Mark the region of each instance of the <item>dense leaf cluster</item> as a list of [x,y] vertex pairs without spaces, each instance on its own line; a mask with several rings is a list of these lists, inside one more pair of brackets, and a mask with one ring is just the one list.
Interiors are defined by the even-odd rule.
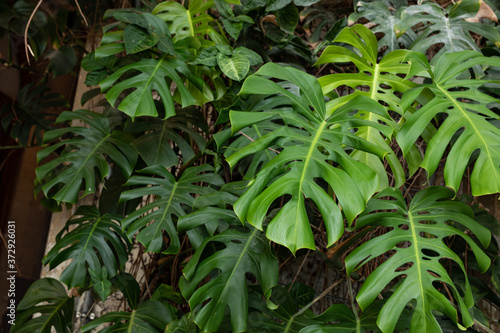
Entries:
[[[79,207],[43,261],[52,268],[72,259],[60,279],[69,288],[92,291],[95,299],[105,300],[115,289],[123,292],[130,311],[111,312],[83,326],[84,333],[105,324],[101,332],[366,332],[433,332],[488,329],[490,324],[477,305],[480,300],[500,306],[498,248],[492,234],[499,235],[498,222],[460,196],[470,187],[472,196],[500,193],[500,147],[498,77],[500,38],[493,9],[481,0],[464,0],[447,8],[428,2],[409,5],[403,0],[358,2],[348,21],[313,0],[196,0],[167,2],[144,1],[142,8],[108,9],[100,47],[85,56],[80,65],[87,71],[86,84],[100,86],[86,94],[83,102],[102,93],[104,112],[82,110],[61,112],[55,121],[43,109],[57,97],[34,85],[21,90],[19,104],[1,109],[2,125],[23,147],[42,143],[36,177],[45,196],[56,204],[73,204],[86,195],[101,194],[97,205]],[[74,301],[56,280],[42,279],[32,286],[18,308],[20,314],[11,332],[71,332]],[[284,280],[282,267],[303,249],[323,254],[330,270],[342,277],[337,283],[317,291],[301,282]],[[146,294],[124,266],[133,244],[138,244],[157,258]],[[18,0],[0,26],[21,35],[18,25],[26,20],[19,9],[27,4]],[[314,307],[338,284],[349,290],[348,298],[320,309]],[[66,72],[54,52],[67,53],[62,47],[49,54],[55,76]],[[38,14],[32,24],[42,28],[44,15]],[[182,275],[173,273],[177,268],[181,257]],[[481,274],[488,284],[472,276]]]

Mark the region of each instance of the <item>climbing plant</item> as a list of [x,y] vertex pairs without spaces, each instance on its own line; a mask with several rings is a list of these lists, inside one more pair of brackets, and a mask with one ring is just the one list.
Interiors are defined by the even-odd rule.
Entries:
[[[48,104],[56,97],[35,86],[23,89],[18,105],[2,109],[2,125],[22,145],[42,144],[36,176],[44,195],[58,204],[75,204],[86,195],[101,195],[96,206],[81,206],[59,234],[55,245],[42,262],[53,268],[73,259],[59,280],[43,279],[33,284],[18,308],[20,314],[11,332],[71,331],[74,299],[64,293],[64,286],[93,293],[95,301],[104,300],[115,290],[121,290],[128,302],[123,311],[111,312],[83,326],[81,331],[174,332],[366,332],[440,332],[493,330],[493,320],[480,310],[484,304],[500,307],[497,234],[499,222],[477,205],[483,195],[500,193],[500,145],[498,84],[494,74],[500,59],[490,55],[500,41],[493,9],[481,0],[465,0],[445,7],[429,2],[414,4],[384,1],[358,2],[348,21],[336,15],[326,15],[317,0],[259,1],[240,0],[143,1],[142,6],[109,10],[102,16],[105,23],[100,47],[84,56],[80,66],[87,70],[86,84],[98,85],[105,111],[83,110],[61,112],[56,119],[43,113],[43,105],[27,106],[35,95]],[[285,275],[284,268],[297,262],[300,271],[312,251],[326,262],[325,274],[339,277],[335,283],[318,287]],[[155,256],[146,277],[147,291],[143,290],[124,264],[134,245]],[[348,293],[328,299],[341,286]],[[82,126],[69,126],[78,119]],[[33,122],[38,113],[43,121]]]

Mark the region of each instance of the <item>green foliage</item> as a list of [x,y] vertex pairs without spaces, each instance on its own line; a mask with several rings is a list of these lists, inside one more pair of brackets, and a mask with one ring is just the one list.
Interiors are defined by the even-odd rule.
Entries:
[[[132,137],[129,133],[111,129],[107,117],[94,112],[83,110],[79,110],[72,112],[62,112],[55,122],[60,123],[72,121],[81,121],[90,127],[84,127],[76,126],[57,129],[45,133],[44,142],[50,142],[67,134],[73,134],[71,138],[61,140],[39,152],[37,158],[39,163],[59,149],[64,148],[62,154],[40,166],[36,170],[37,179],[43,184],[42,188],[45,195],[50,197],[58,202],[66,202],[75,203],[83,184],[83,196],[95,192],[96,185],[95,168],[99,169],[100,180],[109,175],[110,169],[106,157],[112,159],[120,168],[124,175],[130,176],[137,160],[137,154],[130,144]],[[55,187],[61,183],[62,187]]]
[[82,216],[69,220],[66,224],[65,228],[58,233],[55,245],[43,259],[43,265],[50,264],[51,269],[56,267],[68,259],[74,259],[60,276],[60,280],[70,287],[83,287],[87,281],[90,273],[99,278],[104,274],[111,278],[123,267],[128,258],[127,242],[118,222],[121,218],[120,216],[106,215],[101,216],[96,207],[90,206],[79,206],[74,216]]
[[423,91],[430,90],[434,96],[409,117],[397,135],[397,140],[404,153],[407,153],[418,137],[433,118],[440,113],[448,114],[439,129],[428,143],[424,159],[421,166],[431,174],[435,172],[450,140],[452,144],[444,169],[444,175],[447,185],[458,191],[462,177],[475,151],[479,149],[479,155],[474,157],[475,161],[470,181],[473,196],[484,195],[498,192],[500,187],[500,147],[495,138],[500,134],[500,130],[491,120],[500,119],[498,115],[488,108],[488,105],[499,100],[480,91],[479,88],[486,83],[499,83],[495,81],[482,80],[466,75],[470,69],[477,65],[485,65],[500,66],[499,58],[489,58],[473,51],[463,51],[454,53],[445,54],[438,59],[435,66],[431,67],[423,55],[413,53],[408,59],[412,66],[412,73],[420,73],[431,78],[433,83],[419,85],[404,95],[401,104],[404,109],[409,108]]
[[0,110],[1,123],[4,130],[22,146],[27,147],[42,144],[42,136],[44,132],[53,129],[53,123],[56,116],[47,110],[50,107],[67,106],[67,102],[59,94],[49,92],[49,89],[41,85],[29,84],[20,89],[17,99],[17,103],[6,103]]
[[[319,83],[315,78],[295,69],[282,67],[275,64],[266,64],[260,70],[245,81],[241,93],[248,94],[260,94],[279,93],[287,96],[294,108],[290,109],[277,108],[257,113],[231,111],[231,120],[233,133],[244,127],[278,115],[282,118],[286,125],[254,141],[228,158],[228,163],[233,166],[242,158],[250,154],[267,149],[270,143],[275,142],[284,149],[261,169],[245,193],[235,204],[235,211],[242,221],[246,220],[261,230],[268,209],[275,200],[287,194],[292,196],[266,228],[266,236],[275,242],[286,246],[293,252],[301,248],[315,248],[314,241],[305,207],[305,198],[313,200],[323,216],[327,230],[328,244],[333,244],[343,233],[343,218],[334,200],[314,181],[315,177],[324,179],[334,190],[345,215],[350,223],[362,211],[368,198],[374,193],[378,186],[377,176],[372,170],[348,156],[341,145],[345,144],[383,156],[385,150],[353,135],[348,128],[357,125],[357,119],[348,114],[354,110],[370,110],[385,118],[389,117],[384,108],[372,100],[364,96],[360,96],[343,105],[325,104]],[[297,96],[262,76],[266,76],[289,81],[297,86]],[[343,169],[333,167],[330,162],[338,163]],[[363,124],[381,127],[374,123],[363,122]],[[278,176],[282,176],[270,184],[270,180]]]
[[[253,228],[248,232],[231,229],[206,239],[200,246],[183,271],[184,275],[179,282],[182,293],[189,301],[191,308],[203,304],[202,308],[198,311],[194,320],[196,324],[206,331],[216,331],[223,320],[226,307],[229,307],[231,314],[231,326],[233,332],[242,332],[246,330],[248,303],[246,273],[250,273],[256,278],[260,285],[265,298],[269,299],[271,295],[271,288],[277,284],[278,274],[278,264],[266,239],[258,229]],[[205,249],[212,242],[224,243],[225,248],[215,253],[203,261],[200,259]],[[198,289],[198,285],[213,269],[220,270],[219,274],[208,283]]]
[[[371,22],[346,28],[348,11],[314,0],[213,0],[169,1],[143,0],[143,8],[108,9],[100,47],[83,58],[80,66],[88,72],[85,83],[100,86],[81,97],[83,103],[103,92],[103,114],[85,110],[63,112],[54,120],[57,111],[46,108],[63,104],[44,85],[56,75],[72,72],[79,50],[65,32],[68,19],[35,12],[27,37],[38,58],[49,60],[41,83],[24,85],[17,101],[2,108],[2,126],[21,146],[47,144],[38,156],[37,179],[47,199],[70,204],[89,194],[97,193],[96,205],[79,207],[43,261],[52,268],[72,259],[60,279],[69,288],[92,291],[94,299],[103,301],[113,292],[121,290],[129,306],[122,311],[108,313],[82,326],[83,333],[104,325],[100,332],[368,332],[444,332],[490,330],[493,320],[480,310],[484,304],[499,305],[500,268],[497,243],[489,237],[499,231],[498,222],[490,217],[462,193],[478,196],[500,192],[499,105],[496,44],[499,40],[492,8],[478,0],[464,0],[445,8],[435,3],[409,5],[405,0],[357,2],[349,24],[360,18]],[[70,332],[74,301],[57,280],[43,279],[34,283],[19,307],[15,332]],[[21,36],[34,5],[18,0],[14,5],[0,4],[0,28]],[[144,281],[123,268],[133,245],[151,254]],[[7,59],[0,62],[21,70],[25,66]],[[308,285],[302,277],[311,266]],[[339,280],[327,286],[331,273]],[[425,183],[420,167],[431,176]]]
[[154,201],[137,209],[121,221],[122,227],[131,241],[137,233],[136,239],[145,246],[146,251],[157,252],[162,251],[163,242],[162,231],[164,230],[169,234],[170,243],[167,249],[162,253],[177,253],[181,247],[174,220],[186,214],[186,210],[193,204],[194,198],[190,193],[206,194],[215,190],[209,187],[195,185],[199,182],[221,186],[223,183],[221,178],[216,173],[211,173],[212,169],[209,165],[204,165],[186,169],[178,180],[164,167],[160,165],[156,165],[143,169],[138,173],[151,175],[151,177],[135,175],[130,178],[125,185],[142,186],[122,193],[120,200],[125,201],[151,195],[156,196]]
[[128,332],[147,333],[156,332],[160,333],[164,331],[167,325],[173,318],[167,307],[158,301],[152,300],[148,300],[140,305],[137,309],[132,310],[132,312],[114,312],[108,313],[99,318],[96,319],[82,327],[82,332],[88,332],[102,324],[113,323],[113,324],[99,331],[100,333],[121,332]]
[[[50,333],[54,328],[56,332],[67,333],[72,332],[72,324],[74,304],[74,299],[67,296],[66,290],[61,282],[51,278],[44,278],[34,282],[27,291],[25,296],[17,306],[17,314],[15,324],[11,328],[12,333],[36,332],[45,333]],[[40,316],[32,318],[38,312]]]
[[[356,228],[360,229],[368,225],[391,227],[390,231],[359,246],[346,258],[346,270],[349,274],[372,259],[390,251],[395,251],[393,255],[377,268],[365,281],[356,298],[362,309],[367,308],[376,298],[383,288],[395,278],[403,275],[401,282],[379,313],[377,323],[383,331],[392,332],[403,309],[410,301],[415,300],[410,328],[410,331],[440,332],[439,324],[430,311],[435,310],[445,314],[456,323],[457,319],[457,311],[454,304],[459,308],[465,328],[473,324],[468,309],[474,304],[465,266],[457,254],[449,249],[443,241],[444,237],[461,236],[473,251],[480,269],[484,272],[490,264],[490,260],[473,240],[467,235],[447,222],[451,220],[471,230],[478,238],[483,246],[487,247],[490,240],[490,232],[473,220],[472,210],[466,205],[448,200],[454,196],[453,190],[442,187],[429,187],[416,194],[408,207],[400,191],[391,187],[381,192],[370,201],[364,214],[356,223]],[[449,258],[459,265],[465,276],[464,300],[440,261],[443,258]],[[436,287],[441,284],[446,285],[453,292],[454,303],[447,299]],[[381,210],[395,210],[395,212],[377,212]],[[389,200],[380,199],[387,196],[393,199]]]
[[471,36],[469,31],[474,32],[486,38],[495,43],[500,42],[500,37],[495,29],[491,26],[484,23],[470,22],[470,19],[474,18],[480,8],[481,0],[463,0],[444,10],[438,4],[428,2],[424,4],[410,6],[401,12],[401,18],[394,26],[397,36],[399,36],[418,24],[424,23],[425,27],[414,41],[410,47],[413,50],[424,53],[434,44],[443,43],[444,45],[439,52],[434,58],[438,59],[441,54],[449,52],[455,52],[465,50],[479,50],[478,46]]
[[[328,46],[316,63],[318,65],[326,63],[347,62],[353,62],[358,69],[360,73],[341,73],[322,76],[319,80],[325,95],[331,94],[335,90],[343,85],[354,89],[353,93],[333,100],[332,103],[341,105],[358,96],[366,96],[384,105],[387,111],[391,111],[402,115],[401,102],[398,93],[403,93],[416,85],[413,81],[404,78],[409,72],[410,66],[403,62],[408,54],[408,50],[398,50],[390,53],[377,62],[377,41],[374,35],[368,29],[361,25],[357,25],[351,28],[342,30],[334,41],[348,44],[356,48],[360,55],[346,48],[338,46]],[[404,171],[396,155],[389,146],[388,140],[392,139],[393,133],[388,127],[385,131],[380,131],[372,126],[361,126],[355,134],[360,137],[385,149],[388,153],[384,157],[389,164],[397,187],[401,186],[405,179]],[[378,157],[357,149],[350,156],[369,166],[376,172],[380,180],[379,190],[388,186],[388,177],[384,165]],[[395,131],[398,127],[396,123],[373,112],[360,112],[358,117],[372,123],[380,121],[387,123]]]

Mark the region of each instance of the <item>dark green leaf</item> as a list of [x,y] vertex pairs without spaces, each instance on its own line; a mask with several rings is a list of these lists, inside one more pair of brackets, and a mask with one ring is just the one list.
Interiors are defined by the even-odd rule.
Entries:
[[[36,169],[37,178],[43,184],[42,188],[46,196],[54,199],[58,202],[76,203],[82,184],[84,188],[83,196],[95,192],[96,181],[95,176],[95,168],[102,179],[109,175],[109,167],[106,157],[111,158],[128,178],[132,172],[137,159],[137,154],[130,144],[132,138],[130,134],[117,131],[111,131],[107,117],[94,112],[83,110],[76,111],[61,113],[56,122],[60,123],[69,121],[78,120],[85,123],[90,127],[83,127],[75,126],[53,130],[45,133],[43,142],[49,142],[64,135],[71,133],[74,137],[60,141],[39,152],[37,158],[39,163],[61,147],[78,147],[65,150],[61,155],[43,164]],[[63,187],[56,187],[61,183]],[[56,193],[52,193],[53,187]]]
[[299,21],[299,15],[297,7],[291,3],[276,12],[277,21],[281,29],[289,34],[293,34],[297,25]]
[[191,193],[205,194],[215,191],[213,188],[194,185],[198,183],[211,184],[219,186],[223,184],[222,179],[216,174],[209,172],[213,169],[207,164],[186,169],[178,181],[170,173],[164,166],[157,165],[143,169],[139,173],[152,175],[154,177],[140,176],[132,176],[125,185],[139,185],[143,187],[123,192],[121,196],[121,202],[154,194],[156,200],[138,209],[123,220],[122,225],[130,240],[137,234],[136,239],[144,245],[147,251],[160,252],[163,246],[163,229],[169,234],[169,247],[162,253],[178,253],[180,246],[179,238],[174,221],[187,213],[184,209],[190,209],[195,199]]
[[[80,206],[75,213],[75,217],[67,222],[64,229],[59,232],[56,238],[56,244],[43,259],[43,265],[50,264],[51,270],[70,258],[72,261],[60,276],[60,280],[70,288],[84,286],[89,278],[89,269],[94,271],[94,280],[105,279],[115,276],[119,269],[123,268],[128,258],[128,244],[118,222],[120,217],[107,214],[101,216],[96,207],[90,206]],[[102,273],[105,268],[107,273]]]
[[173,318],[167,307],[155,300],[148,300],[140,305],[139,307],[131,312],[110,312],[90,322],[82,327],[82,332],[88,332],[103,324],[114,323],[98,332],[102,333],[126,333],[130,332],[139,333],[163,333],[167,325]]
[[49,59],[50,63],[49,69],[53,71],[54,76],[57,76],[69,73],[75,67],[77,59],[75,51],[73,47],[67,45],[63,46],[56,50],[50,50],[46,53],[45,58]]
[[[74,304],[74,299],[67,296],[66,290],[60,281],[50,278],[44,278],[34,282],[27,291],[24,297],[18,304],[15,325],[11,326],[10,333],[31,333],[35,332],[46,333],[50,333],[54,328],[57,333],[72,333],[72,324]],[[41,314],[37,318],[32,318],[33,314]]]
[[135,310],[138,307],[140,299],[141,290],[139,285],[135,278],[129,273],[120,272],[120,273],[111,278],[111,282],[113,286],[117,287],[123,294],[127,300],[127,302],[131,309]]
[[[248,296],[246,276],[247,272],[252,274],[259,282],[266,300],[271,297],[271,289],[278,283],[278,262],[274,256],[267,240],[261,232],[254,228],[249,232],[244,232],[231,229],[206,239],[196,252],[183,270],[184,274],[179,283],[180,288],[184,296],[189,299],[189,304],[192,309],[202,304],[201,309],[196,313],[195,321],[203,330],[212,332],[218,329],[224,317],[226,307],[230,308],[232,331],[237,332],[246,331],[248,310]],[[225,248],[216,252],[203,261],[202,256],[212,242],[224,243]],[[208,283],[198,288],[199,283],[213,270],[219,271]]]

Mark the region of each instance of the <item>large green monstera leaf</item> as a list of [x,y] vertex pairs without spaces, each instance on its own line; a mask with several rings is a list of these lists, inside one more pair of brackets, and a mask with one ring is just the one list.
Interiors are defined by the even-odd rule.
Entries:
[[57,123],[72,121],[81,121],[90,127],[77,126],[67,127],[46,132],[44,136],[44,142],[46,143],[69,134],[74,136],[67,139],[63,139],[39,152],[37,158],[39,163],[61,148],[65,148],[59,156],[38,167],[36,173],[38,180],[43,184],[42,188],[45,195],[59,202],[66,202],[75,203],[82,186],[84,190],[82,196],[96,192],[96,168],[101,179],[109,175],[110,169],[107,160],[108,156],[121,170],[126,177],[130,176],[137,160],[137,152],[129,145],[133,138],[130,134],[116,130],[112,131],[107,117],[97,113],[85,110],[78,110],[71,112],[63,112],[57,119]]
[[[351,28],[344,28],[334,41],[349,44],[357,50],[358,54],[344,47],[334,45],[327,47],[316,63],[318,65],[328,63],[353,62],[358,69],[359,73],[344,73],[325,75],[318,79],[324,93],[328,94],[340,87],[347,86],[354,89],[353,93],[334,100],[331,102],[342,104],[358,96],[366,96],[377,102],[385,103],[387,111],[394,111],[401,115],[403,114],[400,104],[400,94],[417,85],[413,82],[403,78],[408,74],[410,66],[403,62],[410,51],[406,50],[397,50],[388,54],[377,62],[378,52],[377,39],[371,31],[362,25],[356,25]],[[405,174],[397,156],[390,147],[386,139],[391,139],[393,132],[385,133],[385,138],[374,126],[362,126],[357,130],[356,135],[383,148],[390,153],[384,156],[390,166],[397,186],[401,186],[405,179]],[[382,161],[376,156],[363,151],[356,150],[350,156],[368,165],[378,174],[380,181],[380,190],[388,186],[388,176]],[[373,112],[358,113],[357,117],[372,122],[382,121],[389,124],[395,132],[398,127],[394,121],[385,119]]]
[[[266,149],[275,143],[282,150],[262,168],[251,182],[246,192],[234,205],[234,210],[242,221],[246,220],[259,229],[263,229],[263,223],[269,208],[275,200],[290,194],[290,199],[268,225],[266,234],[268,238],[287,247],[293,252],[301,248],[316,248],[305,206],[306,198],[311,199],[315,203],[322,215],[326,226],[329,245],[337,240],[343,233],[343,218],[337,203],[324,187],[319,186],[315,179],[323,179],[333,190],[346,217],[350,222],[364,209],[366,202],[378,188],[378,177],[370,168],[350,157],[345,151],[345,145],[377,154],[381,158],[387,151],[357,136],[351,132],[352,127],[373,126],[381,131],[385,131],[387,126],[351,116],[351,111],[370,110],[384,119],[390,119],[386,111],[380,104],[365,96],[359,96],[343,105],[334,105],[330,107],[325,102],[321,87],[316,78],[298,70],[270,63],[265,65],[255,74],[246,79],[240,94],[281,94],[289,98],[293,108],[281,106],[261,112],[252,112],[230,111],[233,134],[243,128],[279,115],[284,123],[280,128],[259,138],[233,154],[227,160],[232,167],[244,157]],[[270,77],[291,82],[296,87],[289,91],[266,77]]]
[[124,266],[128,258],[128,242],[119,225],[120,217],[108,214],[102,216],[95,206],[81,206],[75,211],[75,216],[79,216],[68,221],[64,229],[60,231],[56,238],[56,244],[43,259],[43,265],[49,264],[52,269],[67,260],[72,259],[72,261],[60,276],[60,280],[70,288],[84,286],[90,275],[89,269],[100,275],[101,270],[105,267],[110,278],[116,275],[119,269]]
[[163,166],[156,165],[143,169],[139,173],[152,175],[148,176],[137,175],[130,178],[125,185],[130,186],[142,186],[137,188],[123,192],[120,198],[121,202],[152,195],[156,197],[154,201],[139,208],[122,220],[122,226],[130,240],[137,234],[136,239],[144,245],[147,251],[160,252],[164,243],[163,236],[163,229],[169,234],[169,246],[163,253],[177,253],[181,247],[175,224],[176,219],[186,214],[186,209],[190,209],[195,199],[194,195],[201,195],[216,191],[211,187],[195,185],[201,183],[222,186],[223,182],[220,176],[212,172],[212,168],[207,164],[200,166],[187,168],[178,180]]
[[476,196],[500,192],[500,129],[490,121],[494,119],[499,119],[499,116],[488,108],[489,104],[498,102],[498,100],[481,92],[478,88],[487,83],[494,83],[498,85],[498,81],[480,80],[468,76],[463,77],[463,73],[475,66],[480,65],[500,66],[500,58],[485,57],[474,51],[464,51],[442,55],[431,69],[426,58],[421,54],[413,53],[409,60],[413,66],[412,72],[422,72],[433,79],[433,83],[421,85],[406,93],[402,99],[402,106],[409,109],[414,102],[422,93],[430,91],[435,96],[421,107],[409,117],[398,133],[397,140],[405,155],[430,122],[441,113],[447,115],[440,125],[437,132],[428,143],[422,165],[431,175],[435,172],[443,155],[451,143],[452,147],[448,154],[444,170],[445,183],[457,191],[460,185],[465,170],[471,160],[475,160],[470,179],[472,194]]
[[[187,8],[175,1],[166,1],[159,4],[155,7],[152,13],[156,15],[168,23],[170,30],[174,36],[173,41],[177,42],[188,37],[199,37],[199,41],[205,46],[209,46],[214,44],[228,44],[227,39],[216,31],[211,25],[214,19],[206,12],[214,6],[213,0],[206,1],[202,0],[190,0]],[[208,35],[212,41],[207,41],[204,37]]]
[[[184,107],[197,103],[196,101],[184,84],[184,81],[179,74],[183,75],[200,90],[203,91],[204,81],[192,73],[184,62],[176,58],[172,58],[165,55],[158,59],[143,59],[137,62],[122,67],[101,82],[100,85],[103,92],[106,92],[106,97],[111,104],[115,105],[125,90],[133,89],[124,99],[119,102],[117,108],[133,118],[137,116],[158,116],[158,112],[155,105],[155,97],[153,91],[161,99],[165,112],[165,118],[175,115],[175,110],[174,99],[170,90],[170,86],[175,82],[176,90],[180,98],[179,102]],[[124,74],[127,74],[126,78],[121,81],[117,82]]]
[[[248,291],[246,274],[250,272],[258,281],[267,300],[271,297],[271,288],[278,284],[278,262],[272,251],[269,242],[261,231],[252,227],[249,231],[230,229],[206,239],[197,250],[183,271],[184,275],[179,282],[180,289],[189,302],[191,308],[202,307],[196,312],[195,322],[206,332],[216,332],[223,320],[228,306],[231,316],[232,332],[246,332],[248,315]],[[223,243],[225,247],[203,260],[203,256],[213,243]],[[198,288],[199,283],[216,270],[209,282]]]
[[[488,246],[490,239],[490,232],[473,219],[472,209],[465,204],[449,200],[455,195],[451,189],[443,187],[431,187],[418,192],[408,207],[400,191],[393,188],[386,189],[369,202],[366,212],[356,221],[356,229],[361,229],[369,225],[389,227],[393,229],[362,244],[346,257],[346,269],[349,274],[369,261],[390,251],[393,254],[374,270],[365,281],[356,298],[362,309],[367,308],[390,282],[399,277],[401,282],[379,313],[377,323],[383,332],[392,332],[405,306],[412,301],[413,313],[410,326],[410,332],[441,332],[440,326],[431,311],[439,311],[457,323],[457,307],[460,311],[463,325],[467,327],[474,324],[467,309],[473,306],[474,302],[465,267],[458,255],[447,247],[443,239],[447,237],[462,237],[474,253],[479,267],[483,272],[489,267],[490,259],[468,235],[455,227],[456,222],[472,231],[484,247]],[[462,296],[440,261],[445,258],[452,260],[461,268],[465,282]],[[440,290],[446,288],[452,292],[453,300],[448,299]],[[388,201],[382,197],[391,197]]]

